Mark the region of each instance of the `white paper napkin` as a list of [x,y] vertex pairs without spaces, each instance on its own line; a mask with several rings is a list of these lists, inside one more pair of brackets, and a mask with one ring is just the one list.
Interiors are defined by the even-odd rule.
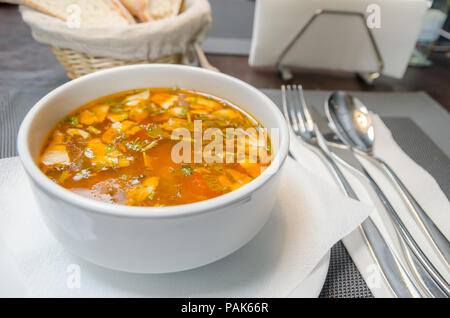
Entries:
[[11,253],[2,240],[1,236],[0,238],[0,298],[11,297],[22,297],[26,296],[26,290],[22,280],[22,278],[12,257]]
[[[372,114],[376,136],[374,150],[376,155],[382,158],[391,166],[424,209],[448,239],[450,231],[450,203],[432,176],[405,154],[394,140],[390,131],[376,114]],[[379,169],[370,162],[360,157],[365,167],[383,190],[415,239],[438,270],[449,280],[450,274],[448,266],[442,262],[432,247],[425,237],[423,232],[395,187]],[[365,179],[355,175],[348,169],[341,167],[361,201],[376,207],[371,216],[377,226],[398,257],[402,260],[405,268],[407,267],[397,235],[392,225],[390,217]],[[392,293],[383,280],[375,278],[379,277],[379,273],[375,273],[376,266],[359,230],[356,230],[343,239],[344,244],[375,297],[393,297]],[[291,139],[290,149],[296,159],[313,171],[327,172],[328,166],[323,160],[318,159],[317,155],[306,145],[293,135]],[[326,173],[321,176],[333,186],[337,188],[336,182],[330,173]]]
[[[356,201],[344,198],[339,192],[320,178],[289,158],[286,162],[277,201],[272,216],[259,234],[248,244],[233,254],[215,263],[196,269],[179,273],[156,275],[142,275],[117,272],[97,267],[69,254],[50,234],[41,219],[26,177],[18,158],[0,159],[0,230],[13,253],[20,272],[24,280],[30,296],[47,297],[94,297],[98,296],[139,297],[286,297],[304,280],[328,251],[332,245],[356,228],[367,216],[372,208]],[[72,278],[79,265],[81,288],[67,288],[67,280]]]

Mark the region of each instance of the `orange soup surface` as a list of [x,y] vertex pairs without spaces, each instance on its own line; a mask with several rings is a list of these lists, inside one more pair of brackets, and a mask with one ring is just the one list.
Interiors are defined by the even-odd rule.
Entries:
[[[181,89],[151,88],[121,92],[97,99],[82,106],[64,118],[52,128],[42,145],[38,160],[39,167],[51,180],[67,189],[83,196],[110,203],[137,206],[170,206],[196,202],[216,197],[237,189],[260,175],[269,164],[272,155],[270,138],[259,123],[250,115],[228,101],[207,94]],[[239,142],[237,135],[230,143],[226,137],[228,129],[243,132],[244,142]],[[181,151],[175,152],[190,160],[174,160],[173,149],[178,146]],[[180,127],[191,136],[187,137],[174,134]],[[223,136],[216,145],[222,144],[223,149],[211,147],[211,142]],[[200,139],[196,145],[195,132],[201,122]],[[208,127],[214,129],[214,136],[207,136]],[[266,154],[264,161],[259,154],[261,150]],[[196,152],[200,154],[201,161],[195,160]],[[189,147],[182,149],[180,142]]]

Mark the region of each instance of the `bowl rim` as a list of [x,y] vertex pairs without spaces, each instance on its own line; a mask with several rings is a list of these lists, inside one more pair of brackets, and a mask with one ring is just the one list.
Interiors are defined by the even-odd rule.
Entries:
[[[71,205],[75,205],[83,210],[100,214],[119,217],[150,218],[169,218],[195,215],[213,211],[224,207],[233,205],[250,196],[256,190],[280,172],[288,153],[289,139],[288,129],[281,112],[271,99],[259,90],[245,82],[229,75],[193,66],[164,64],[152,64],[150,65],[128,65],[95,72],[70,81],[52,90],[38,101],[30,110],[21,123],[17,139],[18,153],[23,166],[30,177],[44,192]],[[81,196],[51,181],[39,168],[30,152],[28,145],[28,138],[31,125],[35,117],[50,99],[61,92],[69,89],[78,82],[98,77],[100,78],[111,73],[120,72],[126,72],[133,69],[153,69],[162,67],[183,70],[183,71],[203,73],[209,76],[221,77],[227,80],[236,82],[266,102],[267,108],[272,110],[279,124],[279,149],[269,167],[277,169],[270,173],[263,173],[250,182],[235,190],[211,199],[188,204],[159,207],[141,207],[113,204],[92,199]]]

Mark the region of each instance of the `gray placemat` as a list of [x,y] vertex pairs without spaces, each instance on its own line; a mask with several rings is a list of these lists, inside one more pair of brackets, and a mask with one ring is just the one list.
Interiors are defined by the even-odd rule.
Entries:
[[11,90],[1,96],[0,97],[0,158],[5,158],[15,156],[17,155],[16,143],[16,139],[19,127],[22,120],[30,108],[42,97],[48,92],[47,90],[37,89],[29,89],[27,90]]
[[[392,132],[395,139],[408,155],[429,172],[436,180],[446,195],[450,198],[450,161],[440,148],[409,118],[397,118],[383,117],[383,120]],[[0,158],[12,157],[17,155],[16,144],[17,131],[23,118],[34,103],[46,94],[50,90],[38,89],[16,90],[9,91],[6,95],[0,96]],[[373,296],[350,257],[342,243],[338,242],[332,249],[329,271],[320,297],[373,297]],[[279,96],[273,96],[273,90],[270,97],[279,105]]]

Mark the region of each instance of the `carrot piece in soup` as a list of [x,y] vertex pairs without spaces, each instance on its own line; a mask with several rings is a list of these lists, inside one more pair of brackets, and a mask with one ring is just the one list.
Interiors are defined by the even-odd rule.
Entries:
[[158,93],[160,94],[156,94],[151,97],[152,102],[153,102],[158,105],[165,109],[167,109],[174,105],[178,100],[178,96],[174,94],[164,93]]
[[197,109],[201,108],[209,110],[213,110],[221,108],[221,105],[216,101],[212,99],[208,99],[203,97],[190,96],[190,97],[185,98],[185,101],[191,103],[191,107],[195,109]]
[[115,138],[119,135],[119,131],[116,129],[112,127],[109,128],[104,132],[101,138],[102,138],[101,140],[106,143],[112,143]]
[[232,120],[240,117],[240,113],[239,115],[237,112],[230,109],[222,109],[212,112],[212,115],[217,117],[220,118],[228,119]]
[[247,183],[248,183],[252,180],[249,176],[234,169],[226,169],[226,172],[230,174],[233,179],[234,179],[235,183],[232,188],[233,188],[233,190],[238,188]]
[[254,178],[260,175],[261,173],[261,165],[257,163],[251,163],[243,162],[245,163],[240,163],[240,164],[246,171],[250,176]]
[[116,113],[110,114],[106,117],[112,122],[120,122],[128,118],[128,113],[124,112],[120,112],[122,113]]
[[80,113],[80,122],[85,125],[90,125],[103,122],[106,117],[107,113],[108,113],[109,107],[108,105],[102,105],[94,107],[90,110],[86,109]]
[[79,136],[83,138],[84,139],[86,139],[90,137],[90,134],[87,132],[81,129],[75,128],[70,128],[66,130],[67,134],[73,137],[75,136]]
[[135,186],[131,188],[126,191],[127,199],[127,203],[134,205],[138,205],[144,201],[148,199],[153,199],[157,187],[159,183],[159,177],[147,177],[142,183]]
[[86,125],[91,125],[97,122],[97,119],[95,115],[92,111],[88,110],[85,110],[80,113],[80,117],[79,121],[83,124]]
[[94,107],[93,109],[94,115],[95,113],[96,118],[99,123],[104,121],[106,117],[109,110],[109,105],[99,105],[101,106]]
[[46,166],[58,165],[69,164],[70,162],[70,158],[67,149],[66,145],[62,144],[64,141],[64,135],[61,131],[57,130],[52,134],[52,139],[42,155],[40,161]]
[[129,135],[133,135],[140,131],[141,129],[141,127],[135,122],[127,120],[126,120],[121,123],[121,125],[119,131],[125,133]]
[[194,173],[184,178],[186,187],[183,191],[187,197],[195,198],[195,201],[203,200],[208,198],[212,198],[218,195],[218,193],[209,188],[202,174],[194,172]]
[[150,96],[150,92],[148,89],[137,94],[130,96],[126,97],[124,101],[124,103],[125,101],[127,106],[135,106],[143,102],[148,100]]
[[143,108],[134,108],[130,111],[129,116],[129,118],[132,120],[139,122],[142,121],[148,117],[149,113],[148,111],[147,111]]

